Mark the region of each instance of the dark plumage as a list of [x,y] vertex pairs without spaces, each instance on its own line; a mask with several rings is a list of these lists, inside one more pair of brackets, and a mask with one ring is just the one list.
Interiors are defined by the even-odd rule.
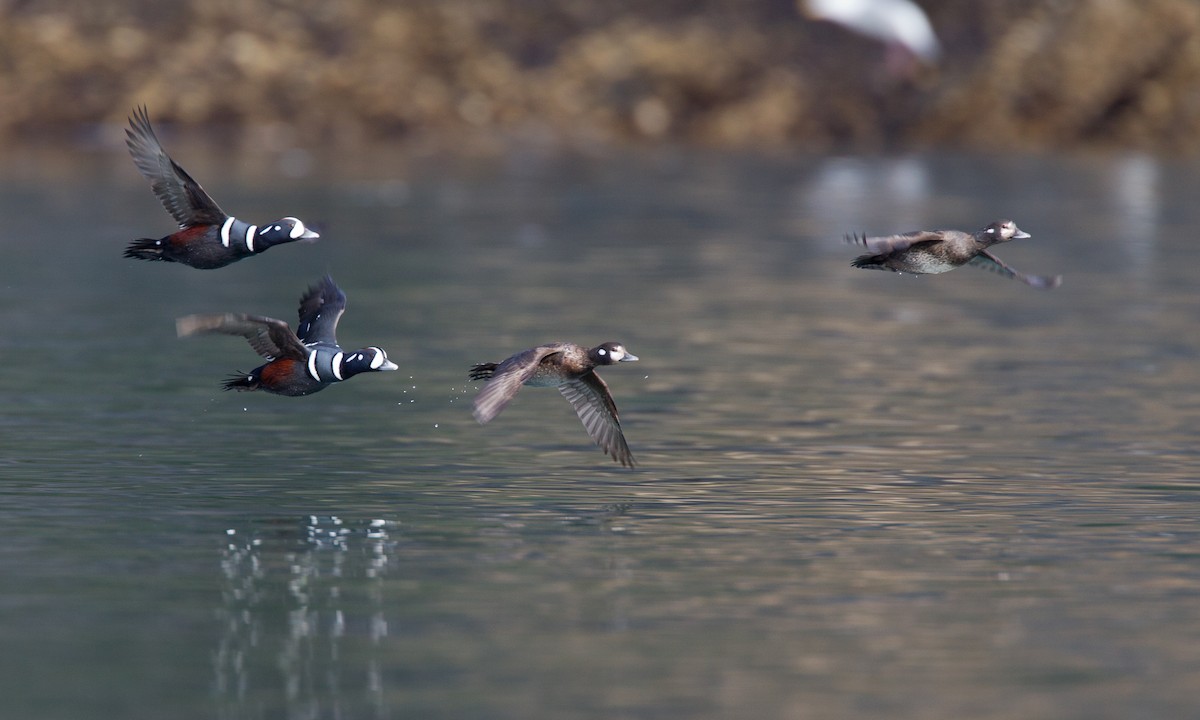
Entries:
[[620,426],[617,409],[606,384],[595,371],[597,367],[622,362],[637,361],[637,357],[627,352],[621,343],[607,342],[591,349],[571,343],[553,343],[533,348],[514,355],[499,363],[482,363],[472,366],[469,375],[470,379],[487,381],[474,400],[474,417],[483,425],[499,414],[516,395],[522,385],[538,387],[557,387],[562,395],[571,403],[589,435],[605,452],[622,465],[633,467],[634,461]]
[[224,388],[245,391],[260,390],[286,396],[303,396],[317,392],[332,384],[364,372],[397,370],[397,366],[388,360],[385,352],[377,347],[368,347],[347,354],[336,342],[336,326],[346,307],[346,296],[327,274],[300,299],[298,329],[294,334],[286,322],[268,317],[234,313],[186,316],[177,320],[177,332],[180,337],[203,333],[221,333],[245,337],[257,353],[269,361],[247,374],[237,374],[224,383]]
[[866,248],[869,252],[854,259],[851,265],[861,268],[888,270],[899,273],[926,274],[943,273],[966,264],[983,268],[1039,288],[1054,288],[1061,284],[1061,275],[1051,277],[1024,274],[1007,265],[988,250],[991,245],[1031,237],[1009,220],[994,222],[974,234],[956,230],[917,231],[883,237],[847,236],[846,241]]
[[294,217],[286,217],[260,227],[241,221],[223,212],[201,186],[167,155],[152,129],[145,107],[135,108],[126,131],[126,142],[138,170],[150,181],[155,194],[179,225],[180,230],[159,239],[147,238],[135,240],[127,248],[123,256],[138,259],[177,262],[201,269],[215,269],[262,252],[275,245],[292,242],[314,240],[320,236]]

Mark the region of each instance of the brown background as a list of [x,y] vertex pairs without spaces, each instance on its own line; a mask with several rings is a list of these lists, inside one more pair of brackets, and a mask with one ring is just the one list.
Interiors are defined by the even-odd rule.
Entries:
[[1024,149],[1090,147],[1194,152],[1200,144],[1200,5],[1192,0],[922,0],[945,49],[940,65],[904,77],[886,72],[883,46],[832,25],[807,20],[791,0],[556,0],[414,0],[392,3],[364,0],[185,0],[181,2],[54,0],[43,2],[0,2],[0,141],[123,122],[132,105],[146,103],[156,121],[223,126],[298,143],[364,144],[378,139],[492,137],[530,133],[603,142],[664,139],[720,147],[797,147],[816,150],[914,148]]

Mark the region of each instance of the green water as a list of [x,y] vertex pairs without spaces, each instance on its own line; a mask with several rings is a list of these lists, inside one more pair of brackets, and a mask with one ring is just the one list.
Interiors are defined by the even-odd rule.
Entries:
[[[0,318],[0,399],[1,715],[16,718],[1177,718],[1196,714],[1200,669],[1198,307],[1191,250],[1200,224],[1195,167],[1140,158],[770,158],[679,153],[561,154],[526,148],[479,160],[416,155],[390,149],[352,158],[311,157],[308,177],[278,176],[273,156],[223,166],[220,153],[175,152],[226,209],[253,222],[293,213],[322,226],[323,238],[211,272],[121,259],[126,239],[170,230],[170,222],[119,147],[66,154],[36,149],[0,171]],[[174,338],[174,317],[195,312],[245,311],[294,320],[298,295],[329,271],[350,297],[338,336],[345,346],[382,345],[401,371],[360,377],[305,399],[221,392],[221,378],[258,360],[237,337]],[[605,370],[639,469],[623,470],[594,447],[558,393],[530,387],[490,426],[472,420],[467,367],[554,339],[590,344],[620,340],[642,361]],[[1034,236],[995,251],[1024,272],[1066,275],[1062,289],[1044,293],[970,268],[922,279],[851,269],[841,234],[983,224],[1008,215]]]

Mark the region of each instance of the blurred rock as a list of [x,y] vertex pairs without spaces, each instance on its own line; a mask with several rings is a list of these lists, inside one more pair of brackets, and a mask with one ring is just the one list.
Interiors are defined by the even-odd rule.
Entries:
[[410,0],[402,4],[360,0],[186,0],[165,4],[148,0],[0,2],[0,141],[103,123],[121,124],[133,105],[146,103],[156,121],[230,126],[300,144],[354,144],[395,137],[503,137],[530,132],[605,142],[668,140],[716,146],[854,150],[911,147],[1028,149],[1101,146],[1172,152],[1200,149],[1200,5],[1192,0],[920,0],[944,46],[937,62],[902,77],[886,71],[886,47],[835,25],[808,20],[792,0],[620,0],[532,3],[525,0]]

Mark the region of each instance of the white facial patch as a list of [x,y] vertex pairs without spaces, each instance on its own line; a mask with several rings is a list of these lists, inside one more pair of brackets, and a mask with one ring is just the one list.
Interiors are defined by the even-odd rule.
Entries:
[[222,226],[220,234],[221,240],[224,247],[228,248],[230,244],[230,235],[229,235],[232,224],[235,222],[235,218],[231,216],[227,218]]
[[381,349],[373,347],[375,354],[372,358],[370,365],[371,369],[375,370],[382,366],[385,360],[385,354]]
[[608,354],[607,350],[603,348],[601,348],[597,351],[599,355],[604,356]]
[[293,239],[298,239],[305,233],[306,229],[303,223],[299,220],[295,218],[286,218],[293,221],[294,225],[289,235]]

